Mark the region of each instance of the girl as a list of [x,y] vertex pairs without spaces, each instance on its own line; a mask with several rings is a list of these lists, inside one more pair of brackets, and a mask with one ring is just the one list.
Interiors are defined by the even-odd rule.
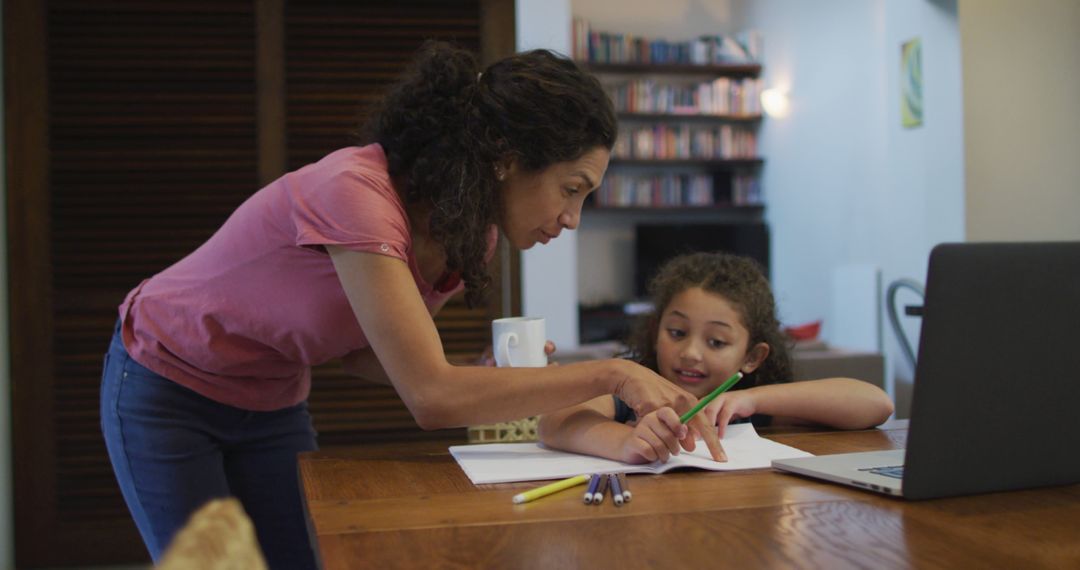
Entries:
[[[757,425],[778,424],[815,424],[844,429],[861,429],[881,424],[893,411],[892,402],[881,389],[856,379],[836,378],[793,383],[790,361],[775,313],[774,301],[768,282],[753,260],[724,253],[698,253],[677,257],[666,263],[648,286],[656,311],[643,320],[630,343],[630,354],[640,363],[660,373],[665,379],[701,399],[739,370],[745,378],[698,413],[722,436],[728,422],[748,419]],[[677,411],[665,406],[639,417],[617,397],[602,397],[541,417],[539,424],[540,440],[550,447],[600,456],[629,463],[665,462],[682,448],[694,450],[693,431],[680,423]]]
[[250,516],[270,567],[296,570],[315,567],[299,493],[296,454],[317,448],[307,405],[312,366],[338,359],[365,380],[392,384],[422,429],[434,429],[504,421],[547,412],[612,393],[644,415],[662,407],[688,410],[697,399],[646,368],[618,358],[553,368],[494,368],[455,366],[447,362],[432,316],[462,288],[469,302],[480,300],[491,281],[486,270],[499,230],[515,248],[528,249],[578,226],[583,199],[601,183],[617,133],[614,111],[599,83],[568,59],[543,50],[516,54],[481,70],[472,54],[443,43],[426,44],[372,117],[360,145],[336,150],[317,162],[287,174],[250,196],[209,240],[185,258],[134,287],[119,308],[119,320],[105,360],[101,397],[102,426],[113,470],[142,537],[155,561],[191,513],[214,497],[237,496]]

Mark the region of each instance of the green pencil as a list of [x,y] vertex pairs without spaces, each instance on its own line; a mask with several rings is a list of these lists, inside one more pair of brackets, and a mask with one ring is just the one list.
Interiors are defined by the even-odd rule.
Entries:
[[728,390],[738,382],[743,376],[742,372],[737,372],[721,385],[701,400],[690,410],[680,417],[680,422],[684,424],[688,422],[691,418],[718,396]]

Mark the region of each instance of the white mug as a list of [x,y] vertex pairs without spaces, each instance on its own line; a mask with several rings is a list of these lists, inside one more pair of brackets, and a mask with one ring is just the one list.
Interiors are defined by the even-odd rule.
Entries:
[[492,321],[493,349],[496,365],[500,367],[543,367],[548,365],[547,356],[544,350],[546,342],[545,319],[538,317],[514,317],[498,319]]

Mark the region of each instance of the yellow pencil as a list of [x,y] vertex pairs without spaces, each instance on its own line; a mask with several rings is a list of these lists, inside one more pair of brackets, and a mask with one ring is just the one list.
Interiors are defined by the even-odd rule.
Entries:
[[590,475],[579,475],[533,489],[516,495],[512,499],[514,504],[518,504],[532,501],[568,488],[587,483],[590,479]]

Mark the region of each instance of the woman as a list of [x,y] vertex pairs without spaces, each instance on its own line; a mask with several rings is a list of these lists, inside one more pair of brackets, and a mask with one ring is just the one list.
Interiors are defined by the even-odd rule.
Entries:
[[343,357],[347,370],[392,385],[424,430],[509,420],[551,411],[605,394],[614,394],[643,415],[664,406],[687,410],[697,399],[642,366],[616,359],[542,369],[510,369],[454,366],[447,363],[432,317],[462,287],[470,304],[479,300],[492,281],[485,271],[499,229],[516,248],[527,249],[577,227],[584,197],[601,183],[617,130],[612,108],[597,81],[566,59],[541,50],[510,56],[480,72],[473,55],[445,44],[429,43],[421,49],[406,76],[391,89],[365,130],[364,145],[342,149],[281,178],[249,197],[208,241],[190,255],[137,286],[124,301],[103,374],[101,422],[115,473],[147,547],[156,560],[188,515],[212,497],[236,495],[253,520],[260,543],[272,568],[313,567],[298,490],[295,454],[317,448],[306,405],[312,366]]

